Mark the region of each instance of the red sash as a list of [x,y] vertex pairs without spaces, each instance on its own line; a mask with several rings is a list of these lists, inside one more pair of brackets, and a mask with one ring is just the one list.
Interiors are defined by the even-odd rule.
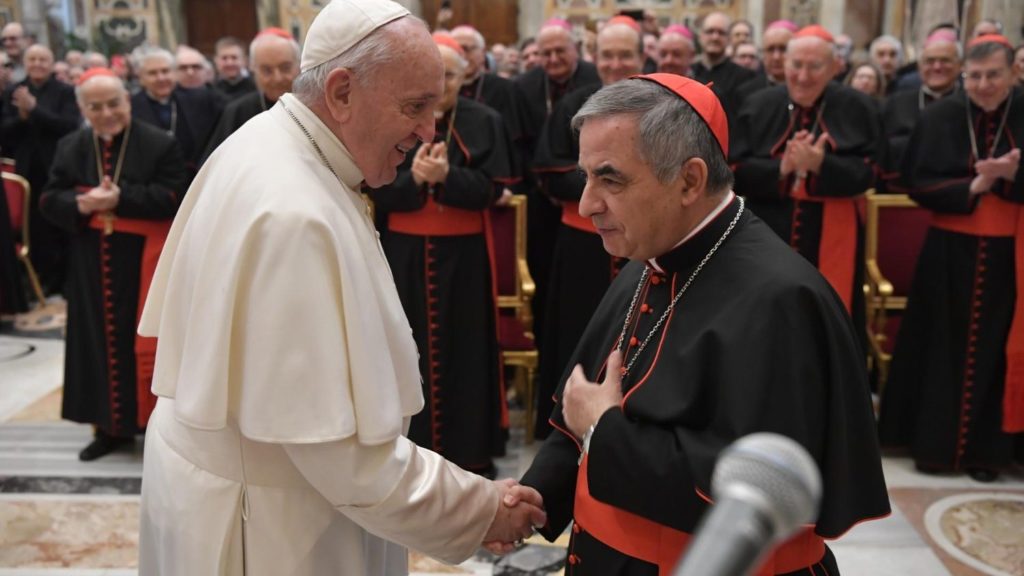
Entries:
[[426,203],[421,209],[410,212],[391,212],[388,217],[388,227],[391,231],[413,235],[426,236],[451,236],[481,234],[484,232],[484,217],[482,211],[468,210],[441,205],[435,202],[433,197],[428,196]]
[[597,230],[590,218],[583,217],[579,213],[579,202],[562,201],[562,215],[561,222],[567,226],[586,232],[597,234]]
[[[659,576],[669,576],[687,548],[691,535],[601,502],[591,496],[587,479],[588,455],[584,455],[578,473],[574,509],[574,519],[581,528],[589,532],[603,543],[624,554],[659,566]],[[770,576],[794,571],[813,565],[821,560],[825,552],[824,541],[810,528],[806,528],[776,548],[757,571],[755,576]]]
[[[137,325],[141,315],[155,270],[171,224],[170,220],[163,221],[120,218],[114,217],[109,219],[100,214],[93,214],[88,226],[103,233],[109,231],[143,236],[145,240],[141,265],[139,298],[137,306]],[[147,425],[149,417],[156,403],[156,397],[150,392],[154,370],[157,339],[136,334],[134,350],[136,359],[137,415],[138,425],[143,428]]]
[[981,198],[973,213],[968,215],[933,214],[932,225],[944,230],[977,236],[1010,237],[1015,238],[1014,247],[1016,290],[1015,307],[1005,350],[1007,362],[1003,403],[1003,431],[1009,433],[1024,432],[1024,211],[1020,206],[990,194],[985,194]]
[[848,198],[814,197],[807,195],[805,181],[801,180],[797,187],[792,191],[791,196],[794,200],[824,204],[818,256],[818,269],[841,298],[848,312],[851,312],[852,308],[856,260],[858,210],[863,210],[864,197]]

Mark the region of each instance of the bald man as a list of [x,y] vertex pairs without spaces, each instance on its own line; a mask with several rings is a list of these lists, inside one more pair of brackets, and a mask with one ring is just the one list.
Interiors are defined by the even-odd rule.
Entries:
[[54,55],[48,47],[36,44],[28,48],[23,56],[27,76],[5,92],[0,140],[4,155],[15,159],[17,172],[27,179],[32,188],[32,200],[30,207],[31,258],[46,293],[62,292],[65,271],[66,235],[42,218],[38,209],[39,196],[46,182],[48,171],[53,159],[58,140],[78,127],[80,118],[72,87],[57,80],[53,75]]
[[207,144],[204,160],[227,138],[250,119],[258,114],[271,108],[283,94],[291,91],[293,82],[299,72],[300,45],[289,36],[264,31],[256,36],[249,48],[251,67],[257,90],[244,95],[229,104],[225,109]]
[[10,74],[10,82],[21,82],[25,77],[25,70],[22,60],[26,45],[24,30],[23,26],[17,22],[9,22],[0,32],[0,38],[3,44],[3,50],[7,55],[10,62],[14,65]]
[[535,178],[530,177],[535,154],[545,123],[555,107],[564,96],[576,89],[601,82],[592,63],[582,61],[568,23],[555,20],[544,24],[537,37],[537,45],[542,65],[520,75],[514,82],[521,92],[522,110],[522,134],[519,140],[519,149],[525,165],[523,186],[529,198],[528,211],[528,264],[536,284],[533,308],[537,341],[541,344],[544,340],[545,308],[552,258],[552,247],[555,243],[562,210],[541,191]]
[[45,217],[70,235],[68,290],[68,313],[62,418],[95,426],[94,440],[79,453],[80,460],[91,461],[134,443],[134,436],[144,430],[156,399],[149,391],[156,341],[135,337],[138,315],[165,236],[187,187],[186,167],[178,144],[172,136],[149,124],[132,121],[129,93],[110,69],[94,68],[83,75],[76,90],[78,106],[89,124],[61,140],[40,205]]
[[906,188],[900,177],[902,160],[907,143],[914,128],[924,109],[933,103],[958,91],[961,71],[961,49],[954,32],[936,32],[927,39],[917,63],[922,85],[916,90],[901,90],[891,95],[885,102],[883,110],[883,122],[889,143],[883,174],[887,190],[895,192],[906,192]]
[[[520,118],[520,103],[519,92],[512,81],[487,71],[485,67],[485,39],[479,31],[470,26],[457,26],[451,31],[451,35],[463,49],[467,63],[466,76],[460,90],[460,96],[487,105],[501,115],[506,124],[506,131],[514,142],[522,137],[522,122]],[[516,165],[521,163],[516,159]]]
[[597,36],[597,69],[601,82],[581,88],[567,95],[555,108],[546,126],[538,151],[535,168],[542,180],[545,192],[561,204],[562,216],[553,250],[553,260],[546,306],[547,315],[543,329],[545,336],[540,348],[536,436],[546,437],[550,431],[549,416],[553,407],[552,398],[581,335],[608,287],[624,261],[611,256],[603,249],[601,237],[592,222],[580,215],[580,199],[586,182],[578,171],[579,146],[577,137],[571,126],[571,120],[591,95],[600,89],[640,73],[644,59],[638,25],[626,16],[612,18]]
[[763,68],[754,78],[743,83],[737,89],[738,95],[742,102],[748,96],[765,88],[785,83],[785,67],[786,47],[793,34],[790,23],[783,21],[772,22],[764,31],[762,48]]
[[658,72],[675,74],[688,77],[691,73],[691,67],[695,54],[692,32],[680,25],[674,25],[666,28],[658,40],[657,48],[658,58]]
[[732,23],[729,16],[721,12],[713,12],[705,16],[701,24],[699,36],[703,51],[698,61],[693,67],[693,76],[695,80],[705,84],[712,82],[711,88],[719,99],[731,124],[734,120],[742,100],[739,90],[740,85],[755,77],[756,72],[742,67],[731,61],[727,54],[729,42],[729,31]]
[[759,91],[746,99],[738,117],[732,145],[736,192],[747,197],[753,210],[788,244],[819,268],[854,317],[863,326],[863,294],[858,281],[862,272],[856,255],[860,249],[861,227],[855,202],[875,183],[875,173],[885,145],[878,108],[867,96],[831,82],[836,64],[831,34],[819,26],[809,26],[799,31],[789,43],[786,58],[786,84]]

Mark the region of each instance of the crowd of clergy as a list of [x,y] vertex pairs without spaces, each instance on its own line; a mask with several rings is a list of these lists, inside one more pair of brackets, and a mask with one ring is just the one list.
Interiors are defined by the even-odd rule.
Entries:
[[[996,21],[982,21],[969,33],[944,25],[931,30],[913,62],[899,39],[887,35],[857,47],[847,35],[780,19],[761,30],[715,11],[693,28],[620,14],[586,31],[554,18],[517,45],[491,44],[471,25],[452,26],[433,35],[445,66],[444,95],[435,111],[436,138],[410,149],[394,183],[365,190],[419,351],[426,408],[412,420],[409,437],[469,470],[493,477],[493,458],[503,454],[509,428],[505,376],[501,361],[492,238],[488,210],[518,194],[528,199],[528,264],[536,285],[533,332],[538,353],[536,435],[547,436],[555,388],[568,377],[570,359],[601,298],[625,262],[608,255],[592,222],[578,213],[586,181],[578,168],[578,142],[570,121],[591,95],[606,86],[642,73],[661,72],[687,76],[710,85],[726,111],[735,191],[786,243],[820,269],[858,326],[865,326],[863,198],[868,193],[904,193],[933,213],[880,405],[880,438],[884,446],[907,448],[921,471],[966,473],[988,481],[1024,458],[1024,251],[1024,178],[1020,178],[1020,143],[1024,138],[1024,46],[1012,47]],[[95,439],[79,455],[89,461],[131,444],[145,429],[154,400],[149,390],[156,342],[136,335],[137,320],[164,237],[192,181],[208,158],[246,121],[274,106],[299,73],[300,45],[287,30],[267,28],[251,39],[221,38],[211,58],[184,44],[172,52],[149,44],[112,57],[70,50],[60,60],[15,22],[3,27],[0,60],[0,153],[30,185],[30,256],[46,296],[63,295],[69,306],[62,417],[95,426]],[[0,312],[10,315],[29,310],[29,281],[17,255],[7,199],[0,194]]]

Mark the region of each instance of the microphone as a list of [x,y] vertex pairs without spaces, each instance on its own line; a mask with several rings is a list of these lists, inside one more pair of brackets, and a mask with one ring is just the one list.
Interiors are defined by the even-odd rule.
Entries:
[[820,474],[814,461],[804,448],[792,439],[773,433],[755,433],[739,439],[725,450],[716,465],[712,478],[712,492],[715,502],[701,521],[694,538],[676,569],[674,576],[746,576],[754,570],[765,552],[794,533],[804,524],[813,522],[817,516],[821,492]]

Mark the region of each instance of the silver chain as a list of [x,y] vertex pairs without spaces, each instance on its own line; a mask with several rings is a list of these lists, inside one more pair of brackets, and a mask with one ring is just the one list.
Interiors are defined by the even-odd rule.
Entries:
[[[622,375],[624,377],[628,374],[643,351],[664,323],[678,302],[697,276],[734,229],[744,211],[745,204],[743,197],[737,197],[739,204],[739,209],[727,228],[694,270],[663,313],[644,340],[639,345],[631,360],[627,364]],[[632,319],[636,304],[649,276],[649,268],[645,267],[631,302],[619,337],[616,344],[616,349],[621,350],[624,342],[625,336]],[[625,355],[628,350],[623,352]]]
[[282,107],[304,134],[310,142],[318,155],[321,161],[335,177],[340,183],[341,179],[335,171],[327,159],[327,158],[311,134],[303,124],[285,104],[282,99],[280,103]]

